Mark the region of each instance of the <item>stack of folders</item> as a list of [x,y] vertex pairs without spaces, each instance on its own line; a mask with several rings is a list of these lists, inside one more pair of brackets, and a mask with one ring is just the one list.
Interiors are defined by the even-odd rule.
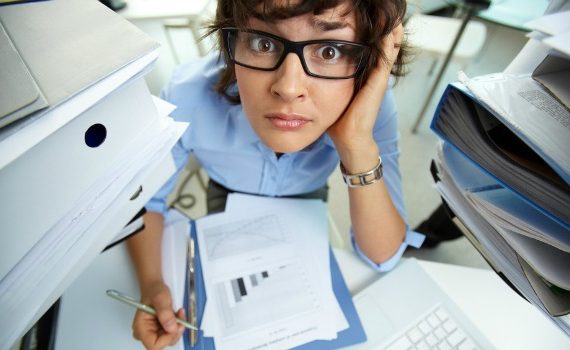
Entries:
[[0,52],[2,64],[0,68],[0,208],[0,349],[9,348],[53,303],[73,280],[114,238],[174,171],[170,150],[187,125],[175,122],[167,116],[173,108],[167,103],[151,96],[142,77],[150,70],[157,57],[157,44],[136,28],[95,0],[81,1],[61,0],[56,1],[21,3],[0,7]]
[[364,341],[366,337],[350,296],[328,244],[326,205],[320,200],[286,199],[268,198],[231,193],[224,213],[211,215],[197,220],[195,234],[198,244],[198,273],[203,286],[197,285],[197,307],[200,332],[195,348],[237,349],[286,348],[319,349],[333,349]]
[[[500,73],[470,79],[460,74],[461,83],[450,84],[446,89],[435,114],[431,127],[443,140],[439,148],[434,174],[437,188],[469,238],[496,271],[520,294],[536,306],[565,332],[570,336],[570,225],[570,57],[559,51],[552,51],[549,47],[540,52],[541,62],[531,64],[536,57],[536,43],[531,42],[532,58],[523,57],[529,55],[528,48],[523,49],[517,58],[519,69],[525,64],[533,69],[528,73]],[[563,16],[566,24],[570,19],[570,11]]]

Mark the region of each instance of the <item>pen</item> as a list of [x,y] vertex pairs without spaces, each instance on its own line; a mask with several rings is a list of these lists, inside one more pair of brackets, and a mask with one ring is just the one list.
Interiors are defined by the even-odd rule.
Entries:
[[[107,295],[115,299],[137,308],[138,309],[151,315],[156,316],[156,310],[152,307],[148,305],[139,302],[133,298],[117,291],[112,289],[106,291]],[[176,318],[176,322],[191,330],[197,330],[199,329],[186,321],[178,318]]]

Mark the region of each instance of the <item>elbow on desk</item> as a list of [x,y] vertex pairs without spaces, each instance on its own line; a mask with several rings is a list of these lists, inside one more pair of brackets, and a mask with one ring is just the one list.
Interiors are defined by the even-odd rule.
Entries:
[[[400,249],[401,243],[396,246],[392,247],[394,248],[390,250],[381,249],[383,250],[377,249],[373,249],[369,251],[365,250],[361,250],[362,254],[372,263],[379,266],[383,265],[388,262],[391,261]],[[386,271],[383,268],[382,271]]]
[[355,249],[360,251],[360,255],[382,271],[388,271],[395,265],[393,260],[400,250],[405,239],[405,231],[404,229],[401,239],[397,239],[391,242],[376,242],[370,245],[362,246],[355,242]]
[[391,260],[398,251],[399,250],[399,246],[392,251],[387,253],[385,252],[380,252],[364,253],[369,260],[376,265],[382,265],[387,262]]

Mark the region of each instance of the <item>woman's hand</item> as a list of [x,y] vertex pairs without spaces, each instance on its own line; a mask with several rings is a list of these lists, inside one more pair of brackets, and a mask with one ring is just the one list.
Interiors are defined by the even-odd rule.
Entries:
[[155,308],[157,315],[155,316],[145,313],[139,310],[136,313],[132,324],[134,338],[140,340],[147,349],[158,350],[175,344],[184,332],[184,327],[176,323],[175,317],[185,319],[185,313],[183,308],[179,309],[175,315],[172,309],[172,303],[170,291],[166,285],[162,282],[157,282],[143,289],[142,302]]
[[[358,154],[364,151],[378,148],[373,138],[373,128],[385,93],[387,89],[391,70],[398,55],[404,32],[401,22],[383,41],[382,49],[388,61],[379,59],[377,65],[372,71],[364,85],[358,92],[343,114],[327,131],[329,135],[334,142],[345,167],[350,170],[347,164],[354,154]],[[368,169],[356,169],[353,171],[363,171]],[[377,161],[378,151],[374,157]]]

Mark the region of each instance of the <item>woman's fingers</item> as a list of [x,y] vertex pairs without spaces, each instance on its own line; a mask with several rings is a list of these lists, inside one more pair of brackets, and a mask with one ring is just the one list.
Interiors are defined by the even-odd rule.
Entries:
[[184,331],[184,327],[176,323],[175,317],[185,319],[185,314],[183,309],[179,309],[175,314],[172,308],[172,301],[170,292],[164,283],[151,286],[148,290],[145,290],[143,301],[151,305],[156,311],[156,316],[145,313],[140,310],[136,312],[133,322],[133,337],[141,341],[146,349],[159,350],[176,343]]
[[177,326],[174,313],[172,307],[171,297],[169,292],[163,292],[158,294],[153,297],[151,302],[156,311],[156,316],[160,324],[165,331],[169,333],[173,333],[176,332]]

